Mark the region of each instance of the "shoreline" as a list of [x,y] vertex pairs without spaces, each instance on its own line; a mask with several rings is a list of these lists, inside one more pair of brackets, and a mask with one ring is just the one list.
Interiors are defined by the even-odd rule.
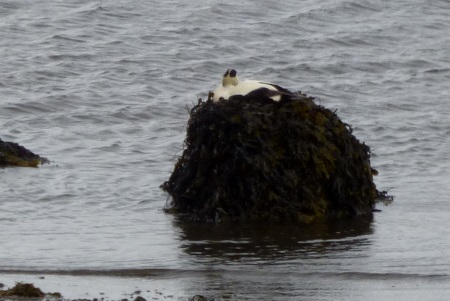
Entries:
[[[140,277],[136,274],[102,273],[95,273],[80,272],[76,275],[70,275],[68,271],[47,271],[47,274],[36,271],[23,271],[19,273],[0,271],[0,283],[4,284],[3,290],[11,288],[18,282],[31,283],[45,293],[58,293],[62,295],[48,295],[42,298],[0,297],[1,301],[17,300],[28,301],[36,300],[87,301],[110,301],[195,300],[199,301],[212,300],[298,300],[304,297],[318,301],[343,300],[362,300],[373,301],[377,300],[394,301],[406,300],[411,301],[419,301],[437,300],[435,295],[444,296],[450,292],[450,274],[378,273],[352,271],[330,272],[270,272],[257,269],[253,270],[204,270],[177,272],[173,269],[166,273],[158,273],[140,272]],[[199,298],[194,296],[206,296],[203,300]],[[266,285],[273,282],[273,286]]]
[[171,283],[170,277],[155,277],[150,275],[134,276],[129,276],[116,274],[112,275],[94,273],[96,274],[83,273],[72,275],[67,271],[56,271],[44,273],[31,271],[0,271],[0,283],[4,285],[0,290],[7,290],[12,288],[18,283],[30,283],[45,293],[45,297],[39,298],[34,297],[4,296],[0,296],[0,300],[34,300],[38,299],[47,300],[77,300],[94,301],[98,300],[109,301],[139,301],[162,300],[187,300],[196,294],[188,296]]

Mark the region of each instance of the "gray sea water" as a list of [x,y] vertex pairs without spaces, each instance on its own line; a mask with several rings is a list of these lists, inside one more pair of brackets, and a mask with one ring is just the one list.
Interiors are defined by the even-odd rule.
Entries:
[[[450,2],[446,0],[358,1],[354,0],[220,1],[161,1],[1,0],[0,11],[0,138],[17,142],[52,161],[38,169],[16,168],[0,169],[0,281],[11,287],[15,281],[31,281],[46,291],[59,290],[67,298],[108,296],[117,300],[139,288],[146,299],[185,300],[198,293],[219,300],[450,300],[450,115]],[[182,149],[189,108],[219,84],[225,69],[236,68],[241,78],[262,79],[316,97],[317,102],[334,111],[354,128],[354,135],[372,148],[372,166],[378,170],[377,187],[395,196],[395,202],[374,215],[373,220],[323,225],[305,229],[278,227],[180,225],[162,210],[168,197],[158,187],[167,179]]]

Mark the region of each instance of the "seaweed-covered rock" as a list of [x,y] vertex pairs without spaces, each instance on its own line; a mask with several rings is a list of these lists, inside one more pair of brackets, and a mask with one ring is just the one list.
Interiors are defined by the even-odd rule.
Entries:
[[45,295],[41,290],[30,283],[24,283],[18,282],[14,287],[7,290],[0,290],[0,297],[8,297],[13,296],[17,297],[38,298],[44,297]]
[[208,221],[229,220],[282,222],[310,222],[334,216],[350,216],[372,212],[376,199],[379,194],[373,181],[373,170],[370,165],[370,148],[353,136],[351,127],[340,120],[334,112],[314,103],[314,99],[301,94],[276,102],[259,94],[249,94],[245,96],[233,96],[229,100],[215,103],[209,101],[200,103],[191,109],[184,151],[168,181],[161,187],[172,196],[172,202],[169,211],[178,213],[191,219]]
[[25,167],[36,167],[40,164],[47,163],[48,161],[47,159],[35,154],[24,147],[16,143],[2,141],[0,138],[0,167],[14,166]]

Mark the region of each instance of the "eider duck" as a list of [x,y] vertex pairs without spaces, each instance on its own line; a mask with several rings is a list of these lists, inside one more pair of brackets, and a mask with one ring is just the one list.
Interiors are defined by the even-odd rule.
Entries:
[[239,81],[236,70],[234,69],[228,69],[223,76],[222,84],[218,87],[212,92],[212,99],[215,103],[221,100],[228,100],[230,97],[239,95],[244,96],[250,95],[255,97],[256,96],[266,97],[271,99],[274,101],[279,101],[285,96],[289,96],[293,94],[290,91],[272,83],[268,83],[255,80],[247,80]]

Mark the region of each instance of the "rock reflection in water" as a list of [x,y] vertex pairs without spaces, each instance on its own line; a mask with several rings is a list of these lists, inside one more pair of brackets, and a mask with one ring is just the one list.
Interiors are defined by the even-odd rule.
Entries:
[[231,223],[209,224],[175,222],[181,230],[182,249],[197,261],[228,264],[248,262],[253,263],[263,263],[267,261],[300,258],[323,257],[335,252],[339,252],[361,248],[370,244],[368,235],[372,234],[372,215],[349,220],[331,221],[326,223],[305,225],[270,225],[236,224]]

